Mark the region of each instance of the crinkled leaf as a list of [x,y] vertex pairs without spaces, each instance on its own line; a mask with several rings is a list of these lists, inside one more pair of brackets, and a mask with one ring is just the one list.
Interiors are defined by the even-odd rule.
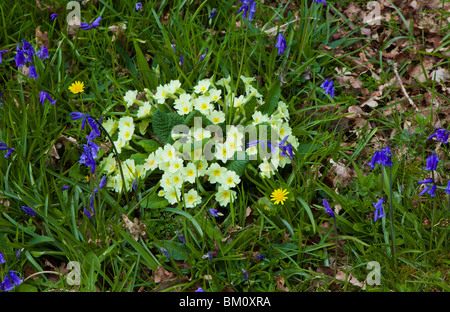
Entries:
[[157,150],[160,146],[160,145],[156,140],[150,139],[146,139],[148,140],[141,140],[135,143],[140,146],[144,149],[146,153],[151,153]]
[[165,144],[169,143],[173,143],[173,138],[172,140],[171,133],[173,128],[178,125],[183,125],[184,119],[179,115],[175,113],[165,113],[159,110],[154,113],[152,124],[155,135]]

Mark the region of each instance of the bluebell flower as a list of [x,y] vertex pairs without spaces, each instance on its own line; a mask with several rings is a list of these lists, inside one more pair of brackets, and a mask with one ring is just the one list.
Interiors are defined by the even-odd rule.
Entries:
[[418,181],[419,184],[423,184],[432,183],[434,182],[432,178],[428,178],[430,179],[422,180],[423,181]]
[[138,11],[143,9],[143,6],[141,2],[137,2],[135,5],[135,10]]
[[107,178],[106,174],[105,176],[104,174],[101,179],[99,184],[99,188],[101,189],[106,186]]
[[59,15],[56,13],[54,13],[50,15],[51,21],[52,21]]
[[181,243],[186,244],[186,239],[184,235],[178,231],[176,231],[177,236],[180,242],[183,242]]
[[21,206],[21,210],[26,214],[33,216],[36,214],[36,211],[31,208],[28,206]]
[[392,157],[392,153],[389,147],[387,145],[387,147],[381,150],[377,150],[374,154],[370,163],[371,167],[371,169],[374,169],[376,164],[379,164],[383,166],[392,166],[392,162],[390,158],[391,155]]
[[216,8],[212,8],[214,9],[211,9],[209,17],[209,19],[211,19],[215,17],[217,13],[218,12]]
[[261,262],[264,258],[264,255],[260,253],[257,255],[257,259],[261,260]]
[[224,216],[223,215],[223,214],[217,211],[219,210],[211,208],[210,210],[209,208],[209,213],[214,217]]
[[15,148],[9,147],[4,143],[0,142],[0,150],[5,150],[7,151],[4,156],[6,158],[7,158],[11,155],[14,150],[14,149]]
[[427,193],[432,197],[435,197],[436,196],[435,192],[437,188],[437,185],[433,183],[431,187],[428,191]]
[[97,27],[101,25],[99,23],[102,18],[100,15],[98,18],[94,20],[91,24],[82,22],[83,23],[78,27],[84,30],[89,30]]
[[205,53],[201,55],[200,54],[200,59],[201,61],[204,60],[205,56],[206,57],[208,51],[208,47],[205,48]]
[[40,59],[44,59],[49,58],[48,49],[46,46],[43,46],[40,50],[38,54],[38,56]]
[[51,105],[55,104],[57,101],[52,99],[50,95],[45,91],[40,91],[40,98],[39,100],[42,105],[43,105],[46,99],[48,99],[49,100]]
[[257,145],[261,145],[262,149],[265,150],[265,143],[270,149],[272,154],[274,154],[277,150],[277,148],[281,149],[280,154],[280,155],[284,157],[288,157],[293,160],[293,148],[291,143],[286,143],[286,141],[289,135],[287,135],[278,144],[270,141],[257,140],[251,141],[247,143],[247,147],[252,147]]
[[91,130],[96,132],[96,134],[100,135],[100,131],[98,127],[96,121],[97,123],[96,119],[88,114],[81,113],[79,112],[72,112],[71,114],[70,112],[71,119],[74,120],[82,119],[82,124],[81,128],[83,131],[86,121],[88,122],[91,128]]
[[0,65],[2,62],[2,54],[8,52],[8,50],[0,50]]
[[39,77],[36,71],[36,69],[34,65],[31,65],[29,68],[29,76],[27,77],[37,79]]
[[243,11],[244,12],[242,16],[243,17],[245,18],[248,11],[250,11],[250,9],[252,5],[254,2],[253,0],[240,0],[241,3],[243,3],[241,7],[238,11],[237,14],[238,14]]
[[428,191],[430,188],[431,187],[427,185],[424,189],[419,195],[420,196],[421,196],[427,192],[428,192]]
[[4,104],[1,102],[1,100],[2,94],[0,90],[0,105]]
[[90,220],[94,214],[94,211],[90,211],[85,208],[87,207],[84,207],[83,212]]
[[286,42],[285,38],[284,38],[282,33],[280,32],[277,37],[275,46],[278,50],[278,55],[282,55],[286,49]]
[[0,252],[0,264],[2,264],[6,262],[4,258],[4,256],[2,252]]
[[211,263],[212,262],[213,256],[214,255],[210,252],[209,252],[201,257],[204,259],[208,259]]
[[134,179],[133,183],[132,184],[132,190],[135,191],[137,190],[138,184],[138,179]]
[[3,291],[9,291],[13,290],[15,286],[19,286],[23,281],[23,279],[17,275],[19,274],[19,273],[15,271],[9,270],[3,281],[0,285],[0,289]]
[[170,256],[167,250],[163,247],[161,247],[160,250],[161,253],[165,255],[169,260],[170,258]]
[[450,179],[448,183],[448,184],[445,190],[444,189],[445,193],[446,193],[450,195]]
[[69,185],[66,185],[62,187],[62,191],[64,191],[68,189],[69,187]]
[[15,58],[16,67],[20,68],[20,67],[24,66],[26,62],[26,58],[24,53],[19,47],[19,45],[18,45],[15,57],[14,60]]
[[375,223],[379,218],[385,217],[384,210],[383,212],[383,207],[382,205],[385,200],[386,199],[381,198],[377,203],[371,203],[374,205],[376,210],[375,211],[374,219]]
[[183,66],[184,62],[184,57],[182,53],[180,56],[180,63],[179,61],[180,66]]
[[196,291],[195,289],[195,292],[204,292],[204,290],[200,287],[198,287]]
[[450,133],[450,131],[441,127],[437,127],[435,131],[431,136],[426,139],[429,140],[434,137],[436,137],[437,140],[442,142],[445,144],[447,144]]
[[326,6],[326,0],[315,0],[316,3],[321,3]]
[[80,157],[79,163],[83,165],[87,166],[91,168],[91,173],[95,173],[96,164],[96,160],[98,157],[98,153],[100,149],[100,148],[97,144],[90,140],[89,139],[85,145],[84,143],[83,149],[83,153]]
[[334,219],[335,217],[335,215],[329,204],[326,199],[323,199],[323,205],[325,208],[326,213],[330,214]]
[[280,141],[279,146],[281,149],[280,155],[284,157],[288,157],[291,159],[293,159],[293,148],[291,143],[287,143],[286,145],[286,141],[289,136],[290,135],[287,135]]
[[248,282],[249,280],[248,274],[247,270],[243,269],[241,269],[241,270],[243,274],[244,279]]
[[248,16],[249,21],[253,21],[254,19],[254,15],[256,12],[256,1],[253,1],[251,5],[250,4],[249,14],[249,18]]
[[36,55],[35,54],[35,52],[33,46],[28,42],[24,40],[21,40],[22,44],[22,48],[20,49],[24,52],[23,53],[27,55],[27,61],[29,62],[33,62],[33,60],[32,56]]
[[424,170],[433,171],[437,169],[438,161],[439,163],[439,158],[437,154],[435,153],[431,154],[426,160],[426,167],[423,167]]
[[326,79],[321,85],[320,87],[326,92],[324,93],[330,95],[330,97],[334,98],[335,96],[334,82],[330,79]]

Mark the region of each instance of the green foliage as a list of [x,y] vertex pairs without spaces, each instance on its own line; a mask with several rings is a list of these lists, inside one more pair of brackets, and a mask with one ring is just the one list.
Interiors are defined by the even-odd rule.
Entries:
[[[77,30],[75,37],[67,33],[65,1],[42,1],[26,0],[21,1],[1,1],[0,50],[7,49],[0,67],[0,141],[15,149],[10,158],[0,157],[0,250],[7,261],[0,265],[0,280],[11,269],[21,273],[25,281],[13,291],[37,292],[61,290],[135,292],[142,287],[146,291],[194,291],[198,286],[208,291],[362,291],[360,287],[320,270],[332,267],[336,249],[333,219],[324,210],[322,200],[326,198],[336,213],[338,267],[363,283],[367,275],[366,263],[377,260],[381,266],[381,285],[367,286],[366,291],[449,291],[448,224],[447,198],[440,183],[438,197],[418,196],[422,188],[416,182],[429,177],[423,169],[425,158],[434,147],[427,139],[442,111],[433,103],[431,112],[415,114],[410,110],[388,114],[386,110],[407,102],[397,98],[395,85],[387,86],[376,107],[365,117],[371,127],[353,128],[344,115],[349,107],[360,104],[361,96],[337,85],[335,100],[325,97],[318,86],[335,68],[354,67],[346,63],[360,53],[367,53],[367,37],[355,37],[362,26],[346,18],[335,2],[327,1],[327,7],[314,5],[314,1],[289,1],[278,6],[258,1],[255,23],[236,15],[240,2],[145,1],[144,10],[136,12],[132,2],[104,0],[82,4],[83,21],[90,21],[102,14],[101,27],[91,31]],[[289,164],[269,178],[261,179],[253,162],[247,159],[227,161],[226,167],[236,172],[245,183],[238,188],[236,202],[226,207],[218,206],[214,197],[215,185],[207,186],[204,180],[196,180],[196,189],[205,200],[195,209],[170,204],[157,194],[158,182],[151,176],[126,194],[113,192],[109,187],[98,190],[93,201],[95,213],[90,219],[84,214],[102,178],[78,163],[88,130],[81,131],[79,122],[70,119],[69,112],[80,111],[98,117],[110,114],[120,117],[126,111],[136,112],[122,104],[126,90],[153,90],[159,85],[177,78],[188,91],[201,79],[231,77],[231,90],[241,93],[240,75],[255,77],[258,90],[263,90],[263,105],[257,107],[256,97],[243,106],[244,119],[250,120],[256,109],[271,115],[282,98],[288,104],[293,133],[300,141]],[[163,105],[152,116],[145,119],[137,136],[154,135],[153,139],[142,139],[120,155],[143,165],[148,155],[172,140],[171,131],[175,125],[191,123],[193,115],[184,119]],[[386,205],[387,218],[373,222],[374,203],[381,195],[390,198],[388,171],[367,166],[373,151],[380,146],[379,139],[393,147],[392,196],[397,262],[390,256],[390,215]],[[33,58],[40,76],[38,80],[27,78],[14,64],[16,44],[24,39],[35,45],[36,28],[47,33],[50,59]],[[405,38],[416,44],[422,39],[415,35],[399,7],[392,10],[397,18],[382,24],[393,31],[379,48],[380,56],[388,47]],[[370,59],[370,63],[380,68],[380,81],[367,72],[360,77],[371,95],[395,76],[384,60]],[[416,102],[432,97],[448,103],[448,96],[430,80],[407,88],[424,90],[412,98]],[[70,285],[64,270],[71,260],[81,264],[81,285]],[[439,49],[417,51],[420,64],[426,55],[439,57],[450,41],[446,25]],[[278,31],[283,31],[289,49],[280,57],[273,45]],[[279,187],[291,192],[284,204],[275,205],[269,195]],[[69,93],[67,87],[76,80],[86,82],[86,91],[78,95]],[[47,90],[58,102],[54,105],[39,103],[39,93]],[[177,276],[167,283],[155,281],[155,275],[163,272]],[[116,34],[108,28],[122,22],[128,22],[123,32]],[[346,50],[346,55],[338,58],[322,46]],[[340,28],[349,34],[335,41],[332,36]],[[438,171],[440,179],[447,182],[448,174],[444,165]],[[34,208],[36,216],[25,215],[22,206]],[[214,7],[219,11],[215,19],[208,19],[209,11]],[[215,207],[223,216],[215,218],[208,212]],[[241,268],[248,270],[250,282],[243,280]],[[398,64],[401,75],[407,72],[407,64]],[[57,20],[50,21],[49,14],[59,12]],[[186,238],[185,244],[178,239],[177,231]],[[440,148],[445,156],[449,147],[443,144]],[[128,217],[134,226],[127,226],[124,217]],[[171,259],[163,255],[160,248],[166,249]],[[448,61],[438,66],[448,68]],[[405,121],[414,124],[404,128]],[[104,140],[104,148],[112,143]]]

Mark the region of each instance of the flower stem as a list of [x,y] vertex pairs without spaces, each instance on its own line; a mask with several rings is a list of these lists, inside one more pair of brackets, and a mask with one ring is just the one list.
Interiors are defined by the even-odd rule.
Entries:
[[[433,205],[431,225],[430,240],[430,247],[429,245],[430,251],[433,247],[434,229],[434,227],[436,220],[436,199],[434,196]],[[433,169],[432,174],[432,178],[434,182],[435,180],[435,174]]]
[[336,219],[334,216],[333,220],[334,219],[335,238],[335,252],[334,269],[334,276],[336,276],[337,272],[337,259],[338,241],[338,235],[336,223]]
[[129,209],[131,208],[130,205],[128,194],[128,192],[126,188],[126,185],[122,167],[121,161],[118,154],[117,150],[113,141],[110,135],[109,134],[99,121],[95,118],[92,119],[98,124],[101,129],[105,134],[107,136],[111,143],[116,157],[119,165],[119,169],[122,181],[123,181],[123,189],[128,208]]
[[389,210],[390,216],[390,220],[391,226],[390,224],[391,230],[391,239],[392,253],[395,263],[396,261],[395,242],[394,224],[393,211],[392,201],[393,201],[392,179],[392,166],[389,166],[389,173],[390,193],[390,197],[389,195],[390,205]]

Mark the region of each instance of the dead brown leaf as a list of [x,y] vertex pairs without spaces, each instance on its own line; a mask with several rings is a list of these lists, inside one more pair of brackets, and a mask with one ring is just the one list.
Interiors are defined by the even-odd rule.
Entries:
[[287,287],[286,287],[284,278],[280,275],[276,276],[274,278],[275,282],[276,280],[277,285],[277,289],[282,291],[289,292],[289,288]]
[[124,222],[124,227],[126,227],[130,232],[130,234],[137,242],[142,235],[143,238],[146,234],[146,230],[145,232],[146,227],[145,224],[141,223],[138,218],[134,218],[134,222],[131,222],[128,217],[124,214],[121,215],[121,216]]

